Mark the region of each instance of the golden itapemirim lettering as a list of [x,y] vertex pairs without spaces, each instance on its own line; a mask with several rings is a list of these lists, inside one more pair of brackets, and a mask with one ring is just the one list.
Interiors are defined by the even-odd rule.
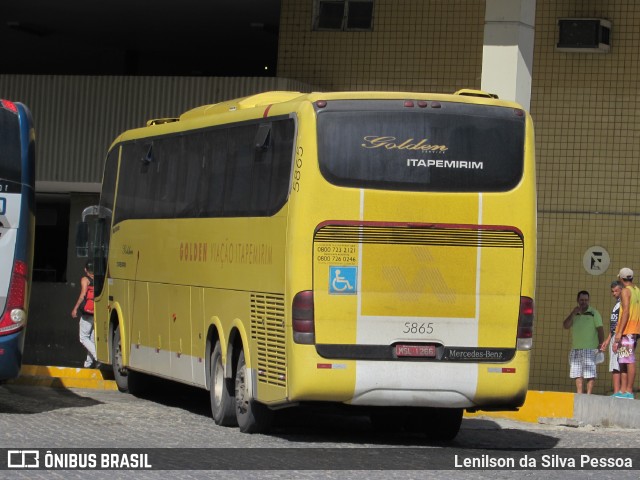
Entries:
[[273,264],[273,246],[269,244],[259,243],[236,243],[228,241],[211,243],[211,255],[210,260],[223,266],[227,264],[269,265]]
[[396,137],[390,136],[366,136],[363,138],[364,142],[361,146],[368,149],[383,148],[390,150],[396,149],[401,150],[426,151],[431,152],[446,152],[449,148],[445,145],[434,145],[427,143],[429,139],[422,139],[416,142],[412,137],[399,142]]
[[179,250],[179,257],[181,261],[196,262],[206,262],[208,257],[208,244],[205,242],[181,242]]
[[212,242],[212,243],[193,241],[189,242],[181,242],[179,246],[179,259],[183,262],[213,262],[221,265],[230,264],[269,265],[273,264],[273,246],[269,244],[259,243],[248,243],[232,242],[227,240],[223,242]]

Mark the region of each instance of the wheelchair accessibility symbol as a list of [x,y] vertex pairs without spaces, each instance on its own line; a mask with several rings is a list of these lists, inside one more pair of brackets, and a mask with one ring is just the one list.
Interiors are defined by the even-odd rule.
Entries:
[[351,266],[329,266],[329,294],[357,294],[357,267]]

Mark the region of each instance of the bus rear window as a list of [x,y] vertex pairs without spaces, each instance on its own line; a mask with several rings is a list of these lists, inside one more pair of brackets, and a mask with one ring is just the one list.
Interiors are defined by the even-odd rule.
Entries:
[[325,109],[318,110],[318,141],[320,169],[326,179],[337,186],[412,191],[456,192],[506,191],[515,187],[522,177],[524,156],[525,116],[511,108],[441,102],[437,108],[408,108],[396,101],[330,102]]
[[21,166],[20,133],[18,116],[14,113],[0,107],[0,180],[19,184],[21,181]]

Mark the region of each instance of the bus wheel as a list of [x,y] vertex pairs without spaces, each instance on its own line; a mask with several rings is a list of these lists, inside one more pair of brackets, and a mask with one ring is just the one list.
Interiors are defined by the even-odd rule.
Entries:
[[237,422],[241,432],[246,433],[262,433],[268,431],[271,425],[273,418],[273,412],[264,405],[249,397],[249,389],[247,383],[249,379],[245,359],[244,351],[241,351],[238,360],[235,379],[235,410]]
[[448,442],[454,439],[460,430],[463,414],[463,409],[455,408],[427,408],[423,410],[422,415],[418,415],[419,421],[415,423],[420,426],[421,430],[425,435],[428,440]]
[[237,426],[236,418],[234,398],[229,392],[224,374],[224,367],[222,363],[222,352],[220,343],[216,342],[211,358],[210,367],[210,396],[212,416],[217,425],[226,426]]
[[123,366],[122,357],[122,350],[119,324],[114,331],[112,346],[112,365],[114,377],[119,391],[127,393],[129,390],[129,381],[127,369]]

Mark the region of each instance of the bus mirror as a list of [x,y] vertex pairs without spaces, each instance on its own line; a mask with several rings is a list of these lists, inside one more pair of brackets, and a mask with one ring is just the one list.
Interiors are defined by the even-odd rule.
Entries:
[[88,257],[88,251],[89,247],[88,243],[89,235],[89,230],[88,223],[84,222],[78,222],[76,229],[76,253],[77,257],[85,258]]
[[261,124],[258,129],[255,139],[255,148],[259,150],[267,150],[270,145],[270,140],[271,124],[270,123],[266,124]]

